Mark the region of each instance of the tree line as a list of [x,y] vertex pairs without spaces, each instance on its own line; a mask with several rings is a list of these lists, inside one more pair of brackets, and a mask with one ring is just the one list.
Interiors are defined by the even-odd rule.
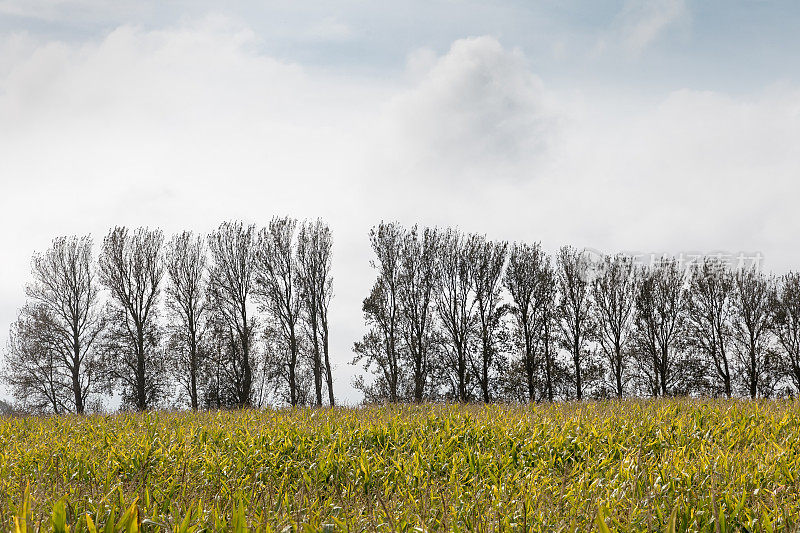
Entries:
[[[366,371],[354,381],[368,402],[479,401],[546,401],[635,396],[701,395],[762,397],[793,396],[800,391],[800,272],[774,277],[756,268],[734,268],[718,256],[705,257],[686,268],[668,255],[646,266],[623,254],[596,259],[567,245],[551,255],[538,243],[509,243],[449,228],[422,228],[382,222],[369,231],[376,279],[362,306],[367,332],[353,345],[354,363]],[[272,403],[295,405],[335,405],[327,314],[333,293],[331,230],[324,222],[275,217],[263,228],[236,221],[225,222],[206,236],[181,231],[167,240],[159,229],[115,227],[105,236],[95,261],[92,237],[57,237],[46,251],[34,254],[26,301],[11,328],[2,376],[22,410],[57,413],[97,411],[108,394],[118,393],[124,408],[140,410],[181,405],[194,409],[257,407]]]
[[354,364],[361,364],[371,377],[359,377],[356,384],[368,401],[545,401],[634,396],[700,395],[761,397],[794,396],[800,389],[800,272],[776,277],[762,272],[757,265],[735,269],[721,257],[708,255],[685,268],[674,258],[665,256],[646,266],[627,255],[605,256],[596,261],[569,245],[551,256],[537,243],[509,243],[451,229],[404,227],[396,223],[380,223],[369,232],[376,280],[362,307],[368,332],[354,346]]
[[293,405],[335,403],[329,345],[328,309],[333,294],[331,269],[332,237],[329,227],[320,220],[299,222],[289,217],[275,217],[262,229],[236,221],[225,222],[207,236],[182,231],[167,240],[159,229],[115,227],[105,236],[96,262],[93,258],[92,237],[57,237],[47,250],[32,257],[32,279],[26,288],[26,302],[11,327],[2,376],[22,409],[36,412],[79,413],[101,409],[103,395],[118,393],[125,408],[144,410],[180,403],[193,409],[261,406],[273,400]]

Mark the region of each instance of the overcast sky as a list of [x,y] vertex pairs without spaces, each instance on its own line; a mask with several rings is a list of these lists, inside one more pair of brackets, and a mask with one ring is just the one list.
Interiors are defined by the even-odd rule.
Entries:
[[335,292],[331,323],[337,397],[355,403],[360,397],[352,388],[351,344],[365,331],[359,305],[373,283],[367,230],[382,219],[427,225],[454,225],[498,239],[540,241],[550,251],[565,243],[607,251],[760,251],[766,268],[778,272],[800,267],[798,198],[800,191],[800,6],[795,1],[567,0],[522,1],[282,2],[101,2],[93,0],[0,0],[0,342],[5,346],[8,328],[23,301],[32,252],[45,249],[54,236],[91,233],[98,245],[110,225],[157,226],[170,233],[186,228],[206,234],[223,220],[234,218],[265,225],[273,215],[325,218],[333,229]]

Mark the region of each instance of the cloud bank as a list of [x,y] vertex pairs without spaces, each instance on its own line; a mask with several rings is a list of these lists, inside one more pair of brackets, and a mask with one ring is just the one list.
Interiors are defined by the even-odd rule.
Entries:
[[[550,250],[566,243],[612,251],[758,250],[764,252],[769,269],[800,267],[794,237],[800,228],[793,201],[800,191],[800,89],[777,85],[746,96],[685,90],[639,99],[579,87],[556,90],[530,65],[524,53],[491,36],[458,39],[443,53],[424,49],[410,53],[405,69],[392,75],[357,74],[314,67],[271,57],[259,46],[259,36],[246,25],[223,17],[209,17],[158,30],[122,25],[106,33],[102,39],[70,43],[17,33],[0,40],[0,170],[2,177],[0,250],[5,254],[0,277],[0,341],[23,300],[31,252],[44,249],[56,234],[93,234],[98,245],[108,228],[116,224],[160,226],[168,233],[186,228],[206,233],[222,220],[235,217],[265,225],[274,214],[325,218],[332,226],[335,241],[332,337],[337,394],[351,403],[359,399],[349,382],[358,369],[350,366],[352,342],[363,332],[360,305],[372,282],[367,229],[382,219],[434,225],[455,225],[499,239],[541,241]],[[628,32],[634,46],[647,46],[674,16],[676,7],[664,8]],[[317,32],[347,39],[347,28],[332,19]]]

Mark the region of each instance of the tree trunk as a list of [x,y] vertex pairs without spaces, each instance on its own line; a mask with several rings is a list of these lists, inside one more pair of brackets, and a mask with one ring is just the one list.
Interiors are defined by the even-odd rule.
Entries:
[[198,410],[197,378],[197,357],[194,341],[191,350],[191,357],[190,394],[191,406],[194,411]]
[[724,378],[724,390],[727,398],[730,400],[732,393],[730,374],[729,368],[726,356],[722,351],[722,356],[723,360],[725,373]]
[[315,340],[316,347],[314,348],[315,352],[314,357],[314,365],[313,369],[315,386],[315,400],[316,406],[322,406],[322,367],[318,344],[318,341]]
[[529,326],[523,315],[523,332],[525,339],[525,366],[528,389],[528,398],[529,402],[533,402],[535,398],[534,380],[533,371],[533,356],[531,342],[531,335],[529,330]]
[[489,403],[491,400],[490,396],[489,383],[489,352],[490,348],[486,347],[483,349],[485,350],[483,358],[482,377],[481,383],[483,398],[484,403]]
[[750,397],[755,400],[757,393],[758,378],[757,367],[757,359],[756,355],[755,342],[751,337],[750,342],[750,372],[751,376],[750,383]]
[[573,355],[576,374],[576,392],[577,400],[580,401],[582,400],[582,381],[580,361],[580,347],[577,341],[577,334],[576,336],[576,342],[574,343],[573,350],[574,350]]
[[84,414],[85,409],[81,386],[80,385],[79,366],[75,363],[72,370],[72,385],[73,389],[76,413],[80,415]]
[[146,387],[145,378],[145,366],[144,343],[144,333],[141,326],[137,326],[137,344],[136,348],[137,354],[136,385],[136,398],[137,408],[139,411],[143,411],[147,409]]
[[414,399],[416,403],[421,403],[423,399],[424,389],[424,375],[423,368],[424,356],[422,352],[423,341],[421,336],[418,335],[417,342],[417,355],[415,359],[415,370],[414,383],[415,381]]
[[535,398],[535,392],[533,374],[533,363],[532,365],[530,350],[526,347],[526,356],[525,365],[526,375],[528,390],[528,398],[529,402],[533,402]]
[[243,364],[243,379],[239,401],[239,407],[244,408],[250,406],[250,395],[252,384],[252,372],[250,360],[250,354],[249,329],[247,323],[247,316],[245,304],[241,306],[243,325],[241,343],[242,341]]
[[[545,351],[546,373],[546,382],[548,401],[552,402],[554,397],[553,393],[552,374],[552,364],[550,352],[549,324],[545,321]],[[549,319],[545,318],[546,321]]]
[[333,388],[333,384],[332,371],[329,356],[329,352],[328,335],[327,324],[323,324],[323,350],[325,362],[328,391],[330,405],[334,407],[335,403]]
[[291,407],[297,405],[296,376],[296,371],[294,362],[290,362],[289,369],[290,400]]
[[319,338],[319,324],[317,318],[317,311],[316,304],[312,302],[310,311],[311,323],[311,333],[313,341],[313,369],[316,399],[316,406],[322,406],[322,366],[320,345]]
[[190,331],[190,396],[191,406],[194,411],[198,410],[197,378],[198,371],[197,352],[197,341],[195,327],[193,320],[189,323]]
[[465,351],[459,347],[458,364],[458,373],[459,385],[458,395],[460,403],[466,403],[468,398],[467,396],[466,383],[466,356],[463,352]]
[[298,405],[299,399],[297,383],[296,370],[298,351],[297,341],[295,333],[294,325],[291,325],[289,333],[290,349],[289,381],[290,391],[290,402],[293,407]]
[[76,334],[73,337],[73,351],[72,378],[72,384],[76,413],[80,415],[84,414],[85,408],[83,394],[80,381],[80,343]]

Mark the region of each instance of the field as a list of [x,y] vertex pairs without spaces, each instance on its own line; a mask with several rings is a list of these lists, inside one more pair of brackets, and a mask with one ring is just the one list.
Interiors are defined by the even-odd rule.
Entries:
[[351,409],[125,414],[106,417],[0,418],[0,523],[5,530],[108,531],[162,530],[297,531],[470,531],[474,530],[597,531],[797,531],[800,526],[800,403],[789,401],[727,401],[659,400],[525,406],[418,406]]

